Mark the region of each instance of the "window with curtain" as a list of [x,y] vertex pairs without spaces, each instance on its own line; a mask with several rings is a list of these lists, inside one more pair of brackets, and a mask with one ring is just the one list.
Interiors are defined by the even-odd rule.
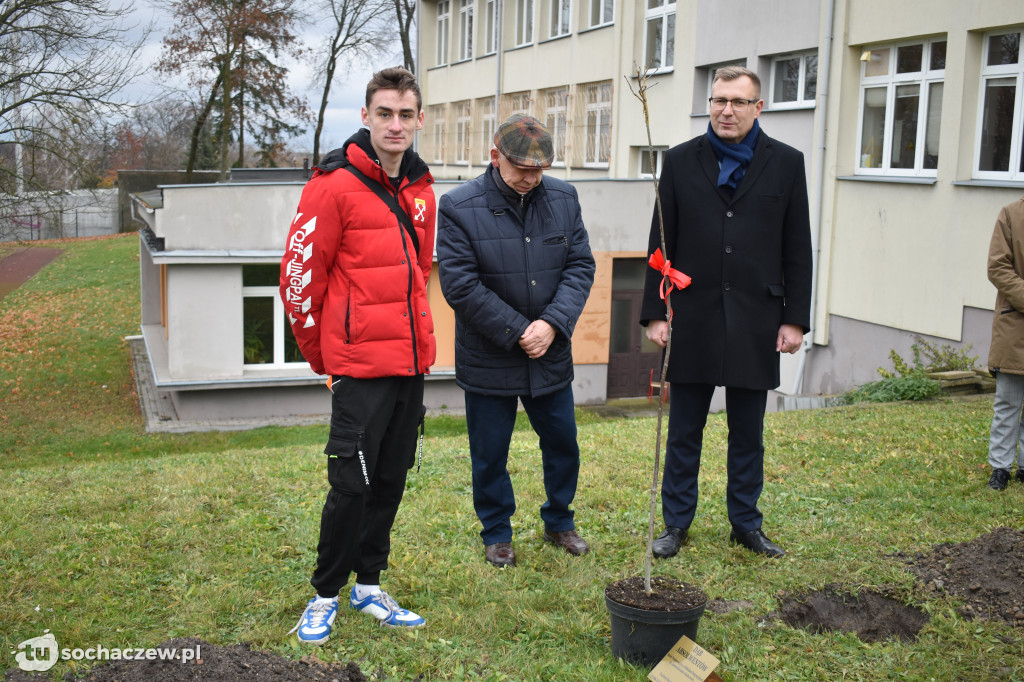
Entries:
[[614,17],[614,0],[590,0],[588,28],[592,28],[613,23]]
[[645,16],[644,68],[656,70],[667,70],[672,68],[674,63],[674,48],[676,5],[675,0],[646,0]]
[[459,17],[459,61],[472,59],[473,54],[474,8],[474,0],[459,0],[460,4]]
[[817,52],[806,53],[776,57],[772,62],[771,83],[769,90],[771,94],[769,102],[771,108],[793,108],[814,106],[817,92]]
[[905,176],[935,176],[938,163],[941,114],[945,72],[946,38],[937,38],[928,41],[863,48],[861,56],[860,121],[858,139],[857,173],[862,174]]
[[549,31],[548,38],[554,38],[569,35],[570,31],[571,0],[550,0],[549,13]]
[[436,65],[444,65],[448,63],[448,49],[450,18],[450,8],[451,0],[441,0],[437,3],[436,24],[436,35],[435,39],[436,49],[435,59]]
[[517,47],[527,45],[533,43],[534,0],[516,0],[516,31],[515,35]]
[[1009,180],[1024,180],[1024,103],[1021,98],[1024,91],[1024,51],[1021,46],[1023,31],[1019,29],[988,34],[984,37],[982,59],[979,124],[974,177]]
[[496,54],[497,49],[497,21],[496,8],[497,0],[485,0],[484,9],[484,55]]

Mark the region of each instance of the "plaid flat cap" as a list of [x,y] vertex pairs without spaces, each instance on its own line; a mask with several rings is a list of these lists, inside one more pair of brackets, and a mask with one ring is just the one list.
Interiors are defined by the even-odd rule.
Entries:
[[524,168],[549,168],[553,160],[553,143],[551,135],[535,118],[522,114],[514,114],[498,127],[494,137],[494,145],[514,166]]

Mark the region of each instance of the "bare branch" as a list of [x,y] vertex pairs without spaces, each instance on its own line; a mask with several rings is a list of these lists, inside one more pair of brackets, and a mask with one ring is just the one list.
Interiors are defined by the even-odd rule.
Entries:
[[123,90],[140,74],[139,54],[150,30],[146,29],[132,39],[135,26],[129,23],[130,7],[114,6],[107,0],[6,0],[0,4],[0,146],[5,146],[0,156],[0,239],[4,238],[13,216],[22,212],[23,192],[42,192],[60,188],[73,189],[96,176],[96,152],[102,152],[109,137],[110,120],[127,115],[134,106],[122,97]]

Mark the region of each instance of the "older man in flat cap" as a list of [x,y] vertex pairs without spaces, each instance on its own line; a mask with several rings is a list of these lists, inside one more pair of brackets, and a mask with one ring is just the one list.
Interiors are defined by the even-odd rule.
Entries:
[[575,496],[580,460],[574,411],[571,336],[593,284],[595,266],[575,189],[566,182],[542,175],[553,160],[553,143],[549,132],[534,118],[517,113],[501,124],[495,133],[490,165],[483,174],[440,197],[437,248],[441,288],[456,315],[456,382],[464,390],[472,469],[474,507],[480,521],[486,560],[497,567],[515,566],[511,519],[516,507],[506,460],[520,400],[539,439],[547,499],[540,508],[544,539],[573,555],[586,554],[590,547],[577,533],[571,506]]

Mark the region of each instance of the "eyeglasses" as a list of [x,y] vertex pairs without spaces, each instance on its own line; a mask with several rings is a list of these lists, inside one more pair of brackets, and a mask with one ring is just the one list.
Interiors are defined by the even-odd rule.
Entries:
[[713,110],[724,110],[726,106],[731,104],[733,111],[738,113],[746,110],[749,105],[757,103],[760,98],[750,99],[730,99],[718,97],[709,97],[709,101]]

